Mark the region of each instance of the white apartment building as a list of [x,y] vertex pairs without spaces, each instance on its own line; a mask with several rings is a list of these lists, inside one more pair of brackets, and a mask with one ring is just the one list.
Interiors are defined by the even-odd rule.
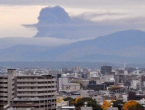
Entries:
[[90,72],[90,77],[100,77],[98,72],[94,71],[92,72]]
[[80,90],[80,84],[76,83],[69,83],[69,79],[66,77],[63,77],[59,78],[59,91],[68,91],[66,92],[76,91]]
[[59,78],[59,91],[62,91],[63,90],[62,87],[63,84],[68,84],[69,82],[67,77],[63,77]]
[[104,75],[102,80],[104,81],[102,82],[115,82],[115,80],[114,75]]
[[16,69],[8,69],[8,70],[7,74],[0,74],[0,110],[6,110],[9,108],[13,108],[17,110],[56,110],[56,79],[55,77],[51,75],[45,74],[33,75],[35,74],[27,75],[21,75],[17,74]]
[[135,89],[139,89],[140,81],[141,80],[132,80],[131,84],[131,88]]

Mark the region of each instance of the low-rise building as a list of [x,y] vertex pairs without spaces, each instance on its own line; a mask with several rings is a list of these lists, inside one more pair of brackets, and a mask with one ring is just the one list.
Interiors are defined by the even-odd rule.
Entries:
[[65,91],[71,92],[72,91],[76,91],[80,90],[80,84],[76,83],[69,83],[65,84],[62,84],[62,90]]

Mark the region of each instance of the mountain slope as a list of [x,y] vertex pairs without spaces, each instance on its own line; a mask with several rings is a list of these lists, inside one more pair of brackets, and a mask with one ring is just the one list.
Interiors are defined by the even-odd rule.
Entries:
[[131,64],[136,63],[141,63],[142,61],[142,64],[144,59],[145,61],[145,57],[125,57],[119,56],[109,55],[95,54],[91,54],[93,55],[84,56],[72,59],[70,61],[86,62],[104,62],[119,63],[126,63],[126,62]]
[[145,32],[136,30],[126,30],[128,31],[124,31],[118,32],[104,36],[101,36],[94,39],[76,42],[71,44],[61,46],[53,48],[51,48],[40,46],[33,46],[19,45],[9,48],[1,50],[0,51],[0,60],[3,61],[3,60],[8,61],[89,61],[94,62],[92,61],[99,62],[107,62],[120,63],[118,62],[144,63],[145,61],[145,36]]
[[97,54],[112,55],[126,57],[137,57],[145,55],[145,32],[140,31],[136,30],[129,30],[127,31],[123,31],[112,34],[105,36],[98,37],[94,39],[90,40],[88,40],[77,42],[69,45],[63,46],[65,47],[60,47],[53,49],[51,49],[43,53],[47,55],[47,56],[52,55],[53,55],[54,59],[60,60],[58,59],[64,60],[68,60],[74,58],[80,57],[88,55]]

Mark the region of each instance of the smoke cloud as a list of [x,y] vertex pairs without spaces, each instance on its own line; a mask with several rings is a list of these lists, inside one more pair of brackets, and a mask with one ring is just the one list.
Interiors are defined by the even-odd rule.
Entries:
[[[105,35],[116,32],[117,31],[133,29],[144,29],[145,25],[145,23],[142,23],[144,18],[145,17],[128,17],[128,14],[126,13],[116,13],[111,12],[97,13],[93,12],[93,13],[88,12],[75,16],[70,16],[62,7],[58,6],[53,6],[55,7],[49,7],[43,8],[40,12],[38,19],[40,21],[36,24],[34,25],[30,25],[28,26],[33,26],[37,28],[38,32],[37,33],[34,37],[46,37],[64,39],[89,39],[104,35]],[[140,21],[141,19],[142,21],[142,22]]]

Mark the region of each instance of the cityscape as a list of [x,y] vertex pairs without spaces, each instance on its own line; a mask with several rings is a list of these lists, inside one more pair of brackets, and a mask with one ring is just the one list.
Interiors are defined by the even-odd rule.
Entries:
[[144,12],[145,8],[145,0],[61,0],[0,0],[0,110],[145,110],[145,16]]
[[64,67],[60,69],[25,69],[27,68],[11,69],[1,68],[0,79],[0,109],[3,110],[62,110],[119,110],[124,110],[128,107],[127,104],[131,103],[130,108],[135,107],[140,107],[140,109],[134,108],[137,110],[144,110],[145,104],[145,91],[144,93],[145,87],[145,68],[131,67],[127,67],[125,63],[124,66],[120,68],[115,68],[115,70],[112,66],[104,65],[99,68],[82,68],[78,66],[71,68]]

